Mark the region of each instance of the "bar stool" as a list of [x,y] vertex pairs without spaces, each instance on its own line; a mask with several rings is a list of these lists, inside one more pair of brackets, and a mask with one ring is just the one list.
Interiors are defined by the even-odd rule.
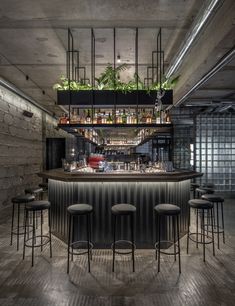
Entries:
[[[215,205],[216,203],[216,223],[214,220],[214,232],[217,233],[218,250],[220,247],[220,234],[223,234],[223,243],[225,243],[225,239],[224,222],[224,217],[223,208],[224,198],[218,195],[214,194],[204,194],[202,197],[203,199],[208,201],[214,204]],[[220,203],[221,214],[221,218],[222,226],[220,226],[220,220],[219,209],[219,205]],[[215,217],[215,211],[214,213],[214,219]]]
[[[67,210],[69,219],[68,226],[68,235],[67,264],[67,273],[69,273],[69,270],[70,254],[72,255],[71,259],[73,262],[73,255],[82,255],[87,253],[88,255],[88,270],[90,273],[90,256],[92,260],[92,255],[91,251],[93,247],[93,245],[91,242],[91,229],[90,216],[93,211],[93,207],[87,204],[76,204],[68,206]],[[74,218],[80,216],[86,216],[87,236],[87,241],[83,241],[80,240],[74,241]],[[74,251],[74,247],[81,245],[81,244],[85,242],[87,245],[87,251],[76,252]],[[71,232],[72,230],[72,234],[71,236]]]
[[[26,213],[25,216],[25,220],[24,224],[25,228],[24,233],[24,240],[23,257],[24,260],[25,256],[25,247],[32,248],[32,268],[34,264],[34,250],[36,247],[40,247],[42,252],[43,250],[43,246],[47,244],[48,242],[50,245],[50,259],[52,256],[51,233],[51,214],[50,209],[51,205],[49,201],[35,201],[27,204],[25,208]],[[49,211],[48,212],[48,223],[49,231],[48,235],[43,234],[43,219],[42,217],[45,210]],[[33,223],[32,237],[30,237],[26,239],[26,230],[29,225],[29,213],[32,213]],[[38,212],[40,212],[41,219],[40,226],[41,232],[40,230],[40,235],[36,235],[36,228],[35,224],[36,214]],[[40,243],[37,243],[38,238],[40,241]],[[42,240],[44,239],[45,241]]]
[[214,189],[215,188],[215,184],[208,182],[204,182],[202,185],[203,189],[204,187],[209,188],[210,188]]
[[[174,258],[176,262],[176,256],[178,253],[179,265],[179,273],[181,273],[181,262],[180,253],[179,222],[179,216],[181,211],[180,207],[177,206],[172,204],[159,204],[154,207],[155,214],[156,212],[158,227],[158,234],[157,236],[158,238],[155,244],[156,256],[157,261],[158,259],[158,272],[160,272],[160,254],[174,255]],[[162,251],[161,248],[161,244],[163,243],[172,245],[172,242],[167,240],[161,240],[161,220],[163,216],[172,218],[173,227],[174,247],[174,252],[170,252]],[[178,243],[176,245],[176,230],[177,232],[177,241]]]
[[[136,247],[135,245],[134,238],[134,215],[136,212],[136,207],[132,205],[128,204],[124,203],[126,204],[117,204],[113,206],[112,206],[111,210],[113,218],[113,242],[111,246],[111,248],[113,252],[113,261],[112,270],[114,273],[115,254],[125,255],[130,254],[132,254],[132,264],[133,272],[135,272],[135,264],[134,251]],[[124,217],[129,216],[130,218],[130,223],[131,241],[127,240],[116,240],[116,229],[117,217],[119,216],[123,216]],[[131,246],[131,251],[117,251],[116,246],[121,243],[126,243]]]
[[[213,256],[215,256],[214,240],[213,219],[213,205],[211,202],[201,199],[193,199],[188,201],[189,207],[188,225],[187,244],[187,253],[188,255],[189,247],[189,239],[194,242],[196,243],[196,247],[198,248],[198,244],[202,244],[203,246],[203,260],[205,263],[205,245],[207,244],[211,244],[212,242],[213,248]],[[190,232],[190,216],[191,208],[196,209],[196,233],[194,232]],[[209,237],[209,236],[205,234],[205,214],[206,212],[208,217],[209,216],[212,223],[212,237]],[[198,217],[200,213],[201,215],[201,230],[199,233],[198,228]],[[201,241],[197,240],[199,235],[201,237]],[[196,235],[196,241],[193,237],[193,235]],[[205,239],[207,236],[207,242]]]
[[196,189],[197,197],[200,198],[201,198],[202,195],[207,194],[212,194],[214,193],[214,189],[212,188],[199,186],[201,187],[197,188]]
[[[32,201],[34,201],[35,197],[33,195],[30,194],[24,195],[17,196],[11,199],[13,205],[12,208],[12,213],[11,232],[11,238],[10,245],[12,245],[13,239],[13,235],[16,235],[17,237],[17,252],[19,249],[19,236],[24,234],[24,231],[20,232],[20,229],[24,229],[24,227],[23,222],[21,226],[20,223],[20,209],[23,204],[23,208],[25,209],[26,204]],[[14,215],[15,209],[15,205],[17,205],[17,226],[15,230],[14,226],[14,219],[15,219]]]
[[44,199],[44,194],[47,195],[48,191],[48,183],[41,183],[38,185],[41,189],[42,187],[42,199]]
[[42,200],[43,188],[39,187],[34,187],[30,188],[26,188],[25,190],[25,194],[30,194],[34,195],[37,200]]
[[196,195],[196,189],[200,187],[200,185],[196,183],[191,183],[191,191],[193,191],[193,196],[195,199]]

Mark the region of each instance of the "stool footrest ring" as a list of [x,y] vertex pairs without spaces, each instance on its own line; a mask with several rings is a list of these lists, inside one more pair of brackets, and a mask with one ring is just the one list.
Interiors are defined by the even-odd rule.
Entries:
[[[214,224],[213,229],[214,234],[220,233],[218,234],[220,234],[224,233],[224,229],[222,227],[215,225]],[[205,224],[204,227],[205,231],[208,231],[208,232],[212,233],[212,225],[210,224]],[[209,227],[208,230],[207,230],[207,226]]]
[[[122,247],[123,251],[120,251],[120,248],[118,248],[118,243],[119,244],[125,244],[129,246],[129,249],[130,247],[131,249],[133,245],[135,251],[136,247],[135,243],[130,242],[132,241],[126,240],[118,240],[116,241],[115,242],[115,252],[114,249],[114,243],[111,244],[111,248],[116,254],[123,255],[127,255],[132,253],[132,250],[128,251],[125,250],[128,249],[128,248],[128,247],[123,248]],[[117,251],[116,248],[117,248],[119,249]]]
[[[45,245],[50,242],[50,237],[46,235],[38,235],[34,237],[30,237],[30,238],[25,240],[25,246],[28,247],[32,247],[30,248],[36,247],[40,247]],[[46,238],[46,241],[42,243],[38,244],[27,244],[28,241],[32,241],[33,239],[37,239],[37,238],[41,239],[42,238]]]
[[[165,243],[172,244],[170,245],[174,246],[174,243],[172,241],[166,240],[161,240],[160,242],[156,242],[154,246],[155,248],[155,250],[159,251],[159,244]],[[171,255],[175,255],[179,254],[179,246],[176,242],[175,247],[177,248],[176,252],[170,252],[162,251],[162,249],[160,249],[160,253],[162,254]]]
[[[78,241],[77,241],[70,243],[69,254],[74,255],[83,255],[88,253],[88,250],[85,250],[87,247],[87,242],[85,239],[84,241],[80,240]],[[86,248],[85,246],[84,251],[78,252],[72,250],[76,249],[82,249],[81,247],[79,248],[79,245],[83,245],[82,244],[86,245]],[[94,246],[92,242],[89,242],[89,250],[92,250]],[[78,247],[75,247],[73,246],[77,246]],[[73,248],[71,251],[72,246]]]
[[[12,228],[14,229],[10,232],[14,235],[24,235],[25,231],[24,232],[25,226],[19,226],[19,231],[20,229],[24,230],[18,233],[17,232],[17,228]],[[32,229],[28,232],[31,233],[33,230],[33,226],[30,225],[26,227],[30,227]]]
[[[207,236],[206,232],[204,235],[201,233],[193,233],[195,232],[191,233],[190,231],[189,235],[189,239],[194,242],[200,244],[209,244],[213,243],[213,240],[211,236]],[[204,237],[208,240],[209,238],[209,241],[205,241],[205,242],[198,240],[200,239],[196,240],[191,237],[193,235],[198,235],[200,237],[206,236]]]

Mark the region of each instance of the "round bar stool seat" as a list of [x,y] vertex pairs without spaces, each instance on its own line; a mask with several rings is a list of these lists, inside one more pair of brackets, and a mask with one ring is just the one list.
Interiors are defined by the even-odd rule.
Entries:
[[191,183],[191,191],[193,191],[193,196],[195,199],[196,195],[196,189],[200,187],[200,185],[196,183]]
[[93,211],[93,207],[91,205],[85,204],[73,204],[75,205],[70,205],[67,209],[70,214],[75,215],[79,215],[91,213]]
[[112,207],[111,209],[113,214],[118,215],[128,215],[132,214],[136,212],[136,207],[132,205],[128,204],[117,204],[113,206]]
[[49,201],[34,201],[32,202],[31,202],[26,205],[26,209],[32,211],[40,211],[45,210],[49,208],[50,208],[51,205]]
[[[43,201],[35,200],[37,201],[30,202],[26,204],[25,209],[25,219],[24,228],[25,226],[24,235],[24,240],[23,257],[24,260],[25,256],[25,251],[26,247],[31,248],[32,250],[32,267],[34,264],[34,250],[36,247],[40,247],[42,252],[43,250],[43,246],[49,243],[50,245],[50,259],[52,256],[51,233],[51,216],[50,209],[51,205],[49,201]],[[48,221],[49,233],[45,235],[44,233],[43,235],[43,213],[44,209],[48,211]],[[40,234],[36,234],[37,228],[36,223],[35,221],[38,216],[35,214],[40,211]],[[28,233],[28,237],[26,240],[26,235],[27,227],[32,227],[32,235],[30,238]],[[32,225],[29,225],[29,213],[33,214],[32,215]],[[40,242],[37,241],[39,240]]]
[[[70,263],[70,256],[71,254],[71,259],[73,262],[73,255],[80,255],[87,254],[88,256],[88,270],[90,273],[90,259],[92,259],[92,255],[91,251],[93,247],[93,245],[91,242],[91,227],[90,216],[93,211],[93,207],[91,205],[85,204],[74,204],[67,207],[68,217],[69,217],[68,224],[68,238],[67,259],[67,273],[69,273]],[[87,240],[85,241],[78,240],[74,241],[74,230],[75,232],[74,223],[74,218],[81,216],[86,216],[86,222]],[[74,251],[74,249],[79,247],[82,243],[86,243],[87,245],[87,250],[85,251]]]
[[[178,253],[179,265],[179,273],[181,273],[181,260],[180,255],[179,224],[179,217],[181,210],[179,206],[173,204],[169,204],[163,203],[165,204],[159,204],[154,207],[154,210],[157,216],[158,226],[158,236],[157,234],[158,239],[155,244],[156,256],[157,261],[158,259],[158,272],[160,272],[160,254],[173,255],[174,255],[175,260],[176,262],[176,256]],[[173,231],[174,242],[166,240],[161,240],[161,220],[164,215],[164,217],[168,217],[171,219],[168,221],[172,221],[173,225],[172,227]],[[174,252],[163,251],[161,248],[161,243],[173,244],[174,246]],[[176,231],[177,233],[177,245],[176,242]]]
[[[223,234],[223,243],[225,243],[225,239],[224,220],[224,216],[223,207],[224,199],[222,196],[214,194],[205,194],[201,197],[204,199],[213,203],[215,207],[214,206],[214,231],[217,235],[217,244],[218,250],[220,247],[220,234]],[[221,220],[222,225],[220,225],[220,218]],[[219,203],[220,205],[220,213],[219,210]],[[215,213],[215,209],[216,207],[216,215]],[[221,214],[221,219],[220,217]]]
[[[27,195],[20,195],[12,198],[12,213],[11,232],[11,238],[10,245],[12,245],[13,239],[13,235],[16,235],[17,237],[17,252],[19,249],[19,236],[24,234],[24,230],[23,232],[24,227],[23,222],[21,226],[20,223],[20,209],[23,205],[24,211],[25,214],[25,205],[30,202],[34,201],[35,197],[36,196],[29,194],[25,194]],[[17,226],[18,227],[14,228],[15,212],[15,205],[17,205]]]
[[[134,240],[134,216],[136,212],[136,207],[130,204],[126,203],[120,203],[122,204],[117,204],[113,206],[112,205],[111,211],[113,218],[113,242],[111,246],[111,248],[113,252],[113,261],[112,270],[114,273],[115,255],[116,254],[125,255],[132,254],[132,268],[134,273],[135,271],[135,263],[134,252],[136,248],[136,246]],[[130,226],[131,240],[124,239],[120,240],[116,240],[116,229],[117,217],[130,217]],[[127,250],[117,250],[118,245],[119,245],[119,249],[121,244],[125,244],[130,245],[131,249],[131,251]]]
[[215,186],[213,183],[203,183],[202,185],[203,189],[204,187],[209,188],[213,188],[214,190]]
[[[214,240],[213,219],[213,210],[214,204],[209,201],[202,199],[193,199],[188,201],[189,215],[188,220],[188,224],[187,245],[187,253],[188,255],[189,247],[189,240],[190,240],[196,243],[197,248],[198,248],[198,244],[202,244],[203,246],[203,260],[205,263],[205,245],[207,244],[211,244],[212,242],[213,250],[213,255],[215,255]],[[196,233],[194,232],[190,232],[190,223],[191,215],[190,217],[191,209],[191,208],[196,209]],[[207,230],[207,234],[205,234],[205,214],[207,217],[207,222],[210,219],[212,223],[212,237],[208,237],[208,232]],[[199,233],[198,228],[198,223],[199,215],[200,213],[201,221],[201,230]],[[199,235],[201,237],[201,241],[198,240]],[[196,240],[192,237],[196,235]],[[207,242],[206,240],[207,237]]]
[[209,209],[213,208],[213,204],[208,201],[201,199],[191,199],[193,200],[189,200],[189,203],[188,201],[190,207],[191,207],[199,209]]
[[36,196],[29,194],[25,194],[27,195],[20,195],[13,198],[12,199],[12,203],[16,204],[27,203],[33,201],[34,201],[35,197]]
[[159,215],[164,215],[168,216],[172,215],[176,215],[180,214],[181,208],[177,206],[172,204],[159,204],[155,206],[154,209]]

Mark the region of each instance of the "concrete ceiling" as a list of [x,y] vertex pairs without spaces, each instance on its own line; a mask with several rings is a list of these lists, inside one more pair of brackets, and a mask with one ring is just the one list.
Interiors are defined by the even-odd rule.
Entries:
[[[29,0],[1,0],[0,13],[0,76],[8,80],[49,110],[58,115],[62,112],[56,104],[56,92],[52,91],[52,86],[58,79],[61,74],[66,74],[67,27],[72,28],[75,46],[80,52],[80,66],[87,66],[87,73],[89,78],[90,64],[90,27],[95,27],[94,31],[96,39],[96,76],[104,69],[107,63],[113,61],[112,27],[117,27],[116,46],[116,51],[121,57],[122,61],[128,63],[131,67],[123,74],[123,79],[128,80],[134,72],[134,42],[135,34],[134,27],[139,27],[139,73],[141,77],[146,77],[146,68],[151,62],[152,51],[156,49],[156,35],[160,27],[162,27],[163,48],[165,52],[165,69],[169,66],[180,49],[195,19],[203,7],[208,1],[196,0],[148,0],[144,1],[136,0],[80,0],[60,1],[37,0],[33,2]],[[208,72],[225,53],[234,48],[235,42],[234,28],[235,2],[231,0],[220,1],[220,5],[184,59],[176,74],[180,76],[180,80],[175,89],[174,96],[175,103],[193,87],[204,74]],[[234,91],[234,83],[230,80],[235,79],[233,61],[216,76],[198,92],[192,97],[196,99],[211,98],[215,96],[226,96]],[[27,81],[25,75],[30,76]]]

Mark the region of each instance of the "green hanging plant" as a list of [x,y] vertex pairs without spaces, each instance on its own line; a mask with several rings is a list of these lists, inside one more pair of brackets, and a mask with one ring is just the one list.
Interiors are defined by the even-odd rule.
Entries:
[[89,84],[84,84],[80,82],[74,81],[71,80],[69,85],[68,77],[67,79],[63,74],[60,78],[60,83],[57,83],[53,85],[53,89],[56,90],[90,90],[92,89],[92,86]]

